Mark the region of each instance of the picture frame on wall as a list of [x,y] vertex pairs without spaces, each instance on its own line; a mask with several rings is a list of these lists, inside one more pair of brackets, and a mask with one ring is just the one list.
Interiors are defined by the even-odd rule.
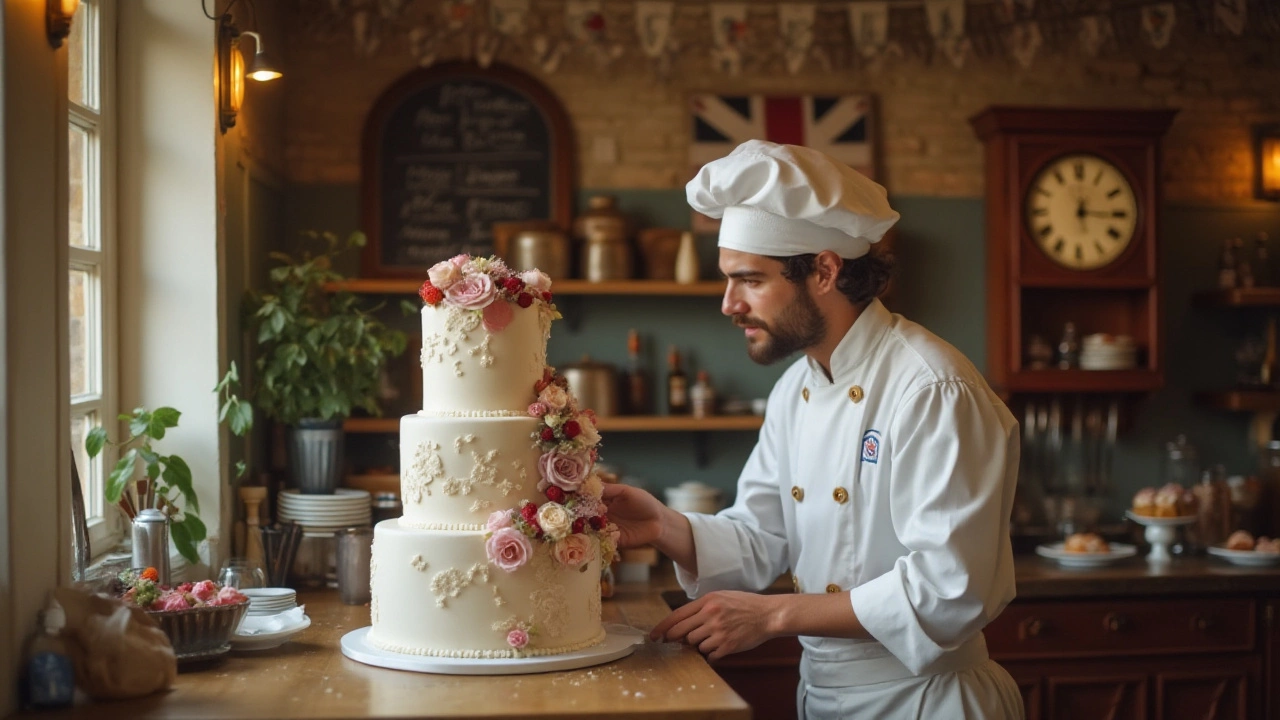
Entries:
[[[813,148],[837,159],[873,180],[878,179],[878,143],[874,97],[868,94],[824,95],[728,95],[697,93],[689,98],[690,123],[689,160],[691,179],[704,164],[727,156],[743,142],[754,139]],[[720,222],[692,210],[691,227],[695,233],[710,235],[718,233]]]

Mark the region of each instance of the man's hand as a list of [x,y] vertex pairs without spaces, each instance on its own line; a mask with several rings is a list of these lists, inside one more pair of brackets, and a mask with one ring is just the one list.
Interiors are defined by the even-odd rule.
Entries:
[[710,593],[674,611],[651,631],[650,640],[661,639],[684,642],[696,648],[710,660],[716,660],[729,654],[749,650],[778,635],[772,628],[777,597],[744,592],[723,591]]
[[606,506],[609,520],[617,526],[620,533],[619,548],[630,548],[657,543],[662,534],[664,513],[670,510],[652,495],[640,489],[623,484],[611,483],[603,486],[603,501]]

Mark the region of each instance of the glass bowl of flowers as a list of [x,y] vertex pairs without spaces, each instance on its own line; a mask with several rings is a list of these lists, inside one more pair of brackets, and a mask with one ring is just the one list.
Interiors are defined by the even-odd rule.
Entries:
[[171,587],[158,585],[158,574],[154,568],[126,571],[120,574],[117,589],[121,599],[146,611],[168,637],[179,662],[213,657],[229,651],[231,638],[248,609],[249,599],[233,587],[220,585],[212,580],[203,580],[195,583],[187,582]]

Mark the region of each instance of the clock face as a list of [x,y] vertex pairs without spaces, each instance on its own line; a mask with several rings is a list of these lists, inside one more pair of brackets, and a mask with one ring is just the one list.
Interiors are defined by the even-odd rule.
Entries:
[[1056,159],[1039,171],[1028,187],[1024,210],[1027,226],[1032,238],[1050,259],[1062,266],[1076,270],[1090,270],[1105,266],[1117,259],[1134,239],[1138,209],[1135,194],[1124,174],[1113,164],[1097,156],[1088,154],[1071,154]]

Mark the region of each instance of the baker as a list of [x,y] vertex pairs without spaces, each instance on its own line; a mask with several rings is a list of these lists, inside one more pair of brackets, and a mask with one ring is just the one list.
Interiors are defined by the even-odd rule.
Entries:
[[[678,580],[692,600],[654,627],[651,639],[686,642],[714,660],[780,636],[798,636],[803,648],[796,702],[801,718],[1022,718],[1024,711],[1018,688],[1006,671],[989,659],[982,630],[1015,597],[1015,582],[1009,523],[1019,457],[1018,422],[962,353],[919,325],[887,310],[877,298],[890,278],[891,260],[870,250],[899,219],[881,186],[816,150],[752,140],[702,168],[685,190],[692,208],[720,219],[719,268],[728,281],[721,310],[744,332],[748,356],[765,365],[802,353],[773,386],[757,444],[739,476],[735,505],[713,516],[672,511],[647,492],[623,485],[606,485],[604,498],[623,547],[651,544],[675,561]],[[757,594],[790,570],[795,594]]]

